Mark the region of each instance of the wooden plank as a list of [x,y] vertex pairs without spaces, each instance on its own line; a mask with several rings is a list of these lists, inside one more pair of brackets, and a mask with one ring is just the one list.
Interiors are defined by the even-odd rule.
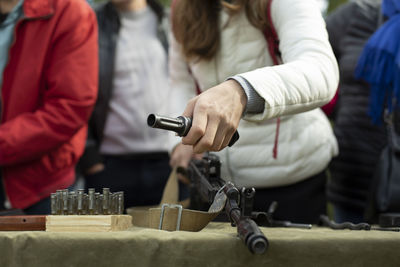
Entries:
[[46,231],[53,232],[99,232],[120,231],[125,230],[132,227],[132,217],[129,215],[53,215],[46,217]]
[[0,216],[0,231],[43,231],[45,230],[46,222],[46,216],[44,215],[20,215],[16,216]]

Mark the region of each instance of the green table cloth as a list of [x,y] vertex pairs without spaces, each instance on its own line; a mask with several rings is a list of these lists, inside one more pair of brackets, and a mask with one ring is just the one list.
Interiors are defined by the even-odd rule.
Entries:
[[125,231],[115,232],[56,233],[52,232],[0,232],[0,266],[39,266],[43,267],[74,266],[84,267],[91,266],[99,267],[104,266],[199,266],[203,267],[214,266],[345,266],[400,266],[400,233],[383,231],[364,231],[334,230],[316,227],[312,229],[277,228],[261,228],[269,241],[269,247],[266,253],[262,255],[254,255],[249,252],[242,241],[236,236],[236,228],[227,223],[212,223],[200,232],[171,232],[135,227]]

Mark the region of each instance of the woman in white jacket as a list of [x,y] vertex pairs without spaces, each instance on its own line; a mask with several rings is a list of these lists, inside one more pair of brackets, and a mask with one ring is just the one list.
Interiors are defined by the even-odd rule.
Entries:
[[[229,1],[207,0],[179,0],[174,3],[172,15],[173,31],[170,49],[170,73],[172,90],[171,99],[172,115],[193,116],[193,127],[172,152],[171,166],[186,166],[193,152],[218,151],[226,147],[236,127],[240,135],[239,141],[233,146],[218,152],[222,165],[222,178],[233,181],[236,185],[256,188],[255,210],[265,210],[273,200],[278,201],[279,207],[275,215],[277,219],[291,220],[296,222],[315,223],[326,208],[325,191],[325,170],[332,157],[337,154],[337,144],[328,120],[319,108],[334,96],[338,82],[337,64],[328,40],[324,22],[315,0],[261,0],[237,0]],[[281,65],[274,65],[263,32],[270,24],[271,20],[280,41]],[[196,86],[202,93],[196,97]]]

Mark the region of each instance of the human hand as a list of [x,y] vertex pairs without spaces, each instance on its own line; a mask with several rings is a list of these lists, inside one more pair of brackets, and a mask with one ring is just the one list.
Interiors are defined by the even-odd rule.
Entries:
[[192,146],[185,145],[181,144],[178,144],[174,149],[171,154],[169,163],[172,168],[179,167],[187,168],[191,159],[193,155],[193,150]]
[[218,151],[227,146],[238,126],[243,112],[246,106],[247,98],[243,89],[235,80],[229,80],[211,88],[189,101],[182,116],[193,117],[192,125],[190,130],[186,136],[182,138],[182,143],[186,145],[192,145],[194,153],[202,153],[206,151]]
[[87,175],[93,175],[102,171],[106,168],[105,167],[103,163],[98,163],[94,165],[87,169],[85,173]]
[[191,159],[196,158],[201,159],[202,155],[203,154],[194,154],[193,151],[193,147],[188,145],[178,144],[174,149],[172,153],[171,154],[170,161],[169,163],[172,168],[181,168],[185,171],[183,172],[177,172],[177,176],[178,180],[179,180],[185,184],[189,184],[190,182],[188,178],[185,174],[187,168]]

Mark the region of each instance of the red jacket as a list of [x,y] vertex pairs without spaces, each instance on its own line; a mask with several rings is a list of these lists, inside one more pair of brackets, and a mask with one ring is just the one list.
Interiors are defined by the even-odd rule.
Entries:
[[2,171],[2,176],[7,195],[13,208],[26,208],[48,196],[57,189],[65,188],[72,184],[75,178],[74,171],[75,164],[83,152],[87,129],[87,123],[96,100],[98,75],[97,28],[95,14],[84,0],[25,0],[23,5],[24,17],[17,22],[14,34],[14,40],[9,53],[9,58],[3,74],[3,84],[1,89],[2,105],[0,132],[0,164]]

